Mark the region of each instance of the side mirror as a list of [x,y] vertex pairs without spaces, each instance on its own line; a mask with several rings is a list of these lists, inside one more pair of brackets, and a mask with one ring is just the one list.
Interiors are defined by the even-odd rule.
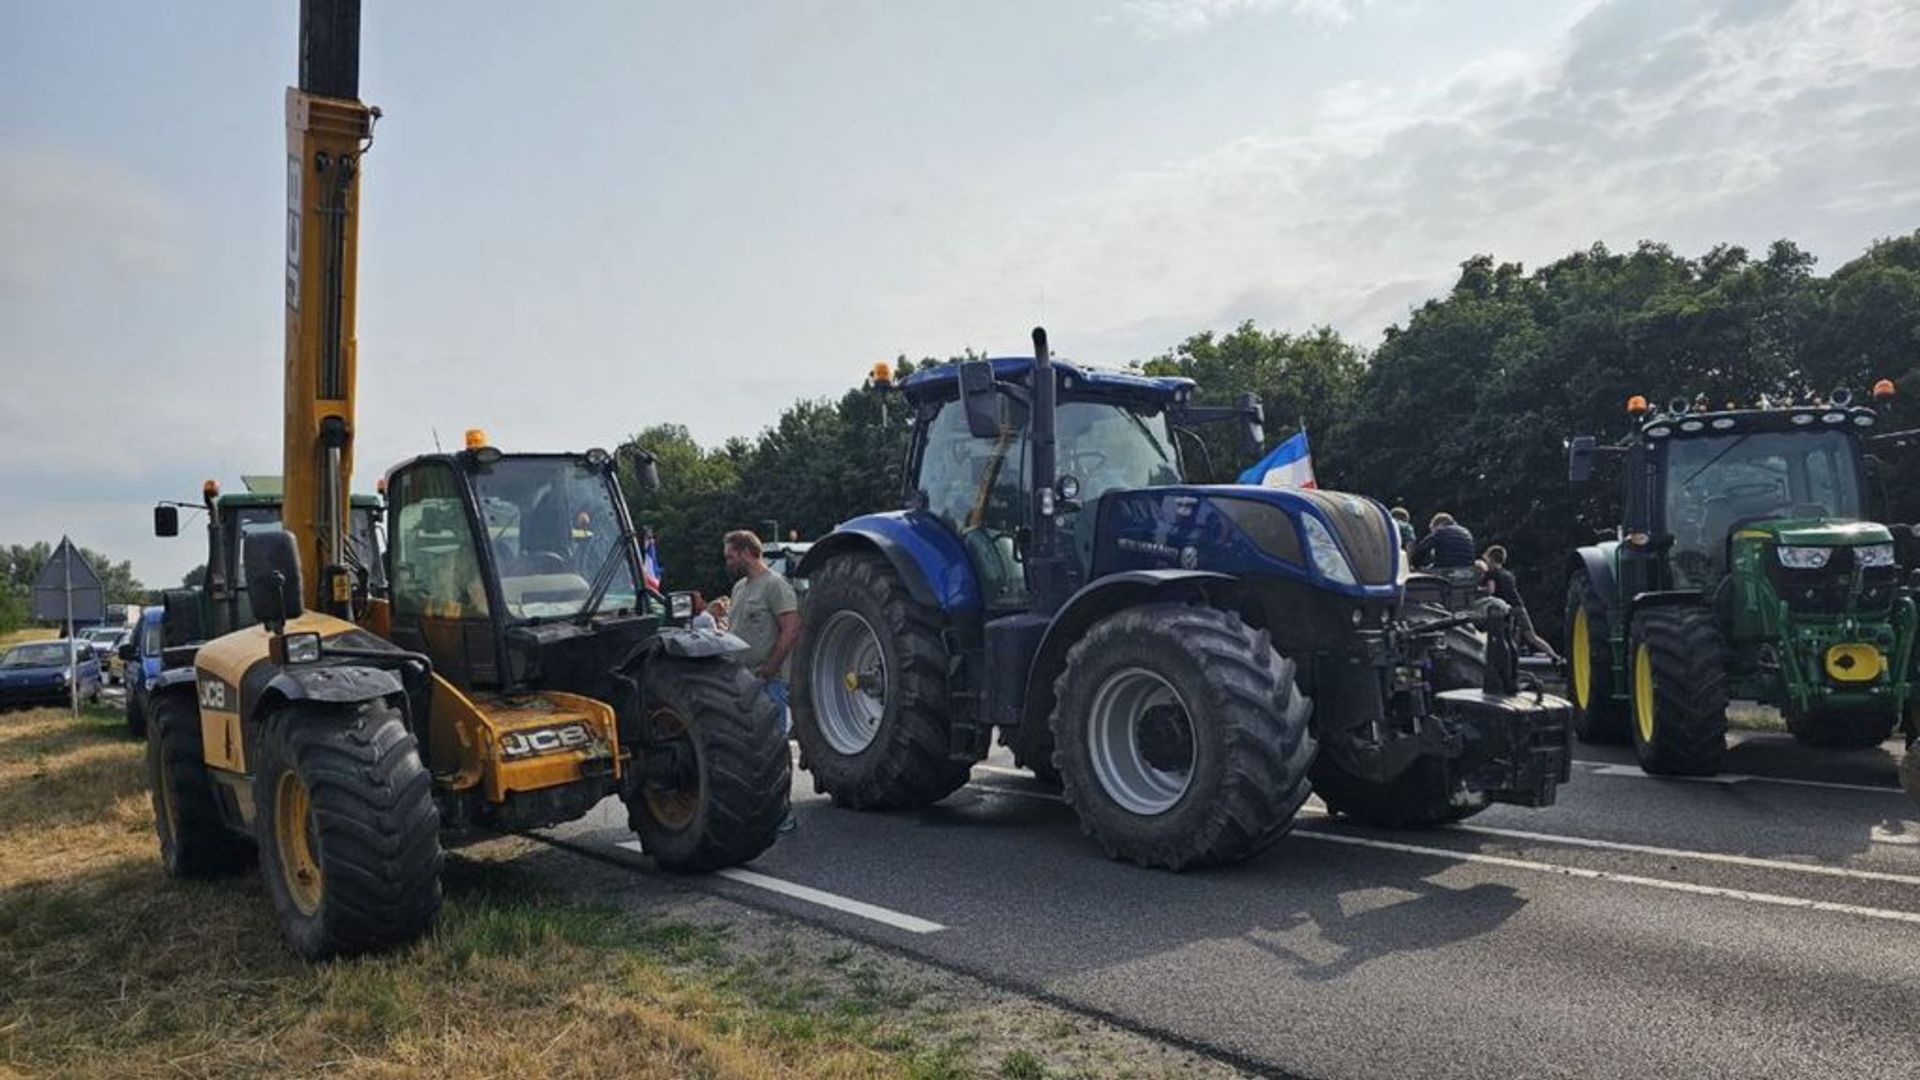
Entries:
[[972,360],[961,363],[959,374],[960,393],[970,436],[979,439],[996,437],[1002,429],[1001,405],[991,362],[983,360]]
[[645,492],[651,493],[659,491],[661,484],[656,455],[645,449],[629,445],[621,448],[620,454],[631,459],[636,481]]
[[1582,484],[1591,480],[1596,444],[1596,439],[1591,436],[1579,436],[1571,439],[1568,445],[1568,475],[1570,484]]
[[1249,455],[1258,458],[1264,446],[1264,407],[1254,392],[1244,392],[1241,398],[1242,420],[1242,435],[1246,451]]
[[179,530],[178,508],[169,505],[159,505],[154,508],[153,515],[155,536],[164,538],[177,537]]
[[199,591],[187,588],[165,590],[162,594],[162,626],[163,648],[171,648],[188,645],[205,639],[205,632],[202,622]]
[[119,646],[116,650],[116,654],[123,662],[133,662],[136,658],[135,646],[131,643],[127,643]]
[[293,535],[283,530],[272,530],[246,535],[243,552],[249,601],[256,617],[272,632],[279,633],[286,622],[299,617],[303,612],[301,568],[297,549]]

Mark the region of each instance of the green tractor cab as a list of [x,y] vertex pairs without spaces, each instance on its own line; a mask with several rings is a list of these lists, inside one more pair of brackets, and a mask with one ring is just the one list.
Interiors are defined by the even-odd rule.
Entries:
[[[1750,699],[1780,708],[1794,737],[1811,746],[1875,746],[1912,719],[1916,605],[1895,536],[1912,530],[1868,521],[1869,444],[1903,439],[1911,433],[1879,434],[1879,416],[1841,391],[1825,402],[1706,412],[1680,398],[1661,411],[1636,396],[1628,405],[1636,425],[1624,440],[1603,448],[1586,436],[1570,442],[1570,480],[1585,482],[1599,453],[1624,458],[1623,515],[1613,539],[1576,550],[1569,561],[1565,628],[1577,735],[1587,742],[1631,742],[1647,772],[1700,775],[1717,772],[1724,749],[1728,699]],[[1891,397],[1891,384],[1881,383],[1875,397]]]

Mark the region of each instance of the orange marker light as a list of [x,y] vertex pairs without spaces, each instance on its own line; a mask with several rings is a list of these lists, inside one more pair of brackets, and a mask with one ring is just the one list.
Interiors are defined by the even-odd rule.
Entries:
[[1627,402],[1626,411],[1631,415],[1639,416],[1648,412],[1649,408],[1647,400],[1643,395],[1632,395]]
[[214,498],[218,497],[220,493],[220,489],[216,480],[212,479],[208,479],[203,482],[202,491],[205,498]]
[[1896,392],[1895,384],[1892,380],[1883,378],[1875,382],[1872,388],[1872,398],[1877,401],[1892,399]]
[[375,487],[377,495],[384,497],[387,490],[387,481],[385,475],[376,480]]
[[484,430],[478,428],[466,429],[465,436],[465,447],[470,450],[479,449],[488,446],[488,439]]

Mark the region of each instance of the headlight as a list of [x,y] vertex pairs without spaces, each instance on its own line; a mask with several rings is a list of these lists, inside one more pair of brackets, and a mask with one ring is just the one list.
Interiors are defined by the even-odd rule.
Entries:
[[1797,546],[1780,546],[1778,550],[1779,560],[1785,568],[1800,570],[1816,570],[1824,568],[1828,562],[1832,551],[1831,547]]
[[1313,564],[1322,576],[1333,582],[1350,585],[1358,584],[1350,565],[1325,525],[1311,513],[1304,513],[1300,516]]
[[68,671],[63,670],[58,673],[57,678],[59,683],[64,684],[68,683],[70,680],[70,675]]
[[1883,543],[1854,547],[1855,558],[1860,566],[1866,568],[1889,567],[1895,565],[1894,547],[1892,543]]

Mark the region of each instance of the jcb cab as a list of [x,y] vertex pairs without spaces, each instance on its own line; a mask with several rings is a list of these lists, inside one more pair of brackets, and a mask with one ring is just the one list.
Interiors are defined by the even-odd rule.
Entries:
[[215,873],[245,864],[256,846],[284,931],[299,953],[315,957],[378,947],[418,935],[437,910],[441,827],[472,825],[524,830],[577,818],[610,794],[620,794],[648,853],[670,869],[700,870],[746,860],[772,843],[788,797],[788,755],[770,704],[750,674],[725,657],[738,639],[662,626],[665,600],[642,586],[639,555],[609,455],[504,454],[477,441],[468,451],[413,459],[389,473],[386,572],[392,593],[351,620],[304,609],[297,547],[286,532],[255,533],[244,540],[249,594],[262,624],[210,642],[196,655],[197,705],[179,696],[155,708],[154,783],[164,858],[180,874]]

